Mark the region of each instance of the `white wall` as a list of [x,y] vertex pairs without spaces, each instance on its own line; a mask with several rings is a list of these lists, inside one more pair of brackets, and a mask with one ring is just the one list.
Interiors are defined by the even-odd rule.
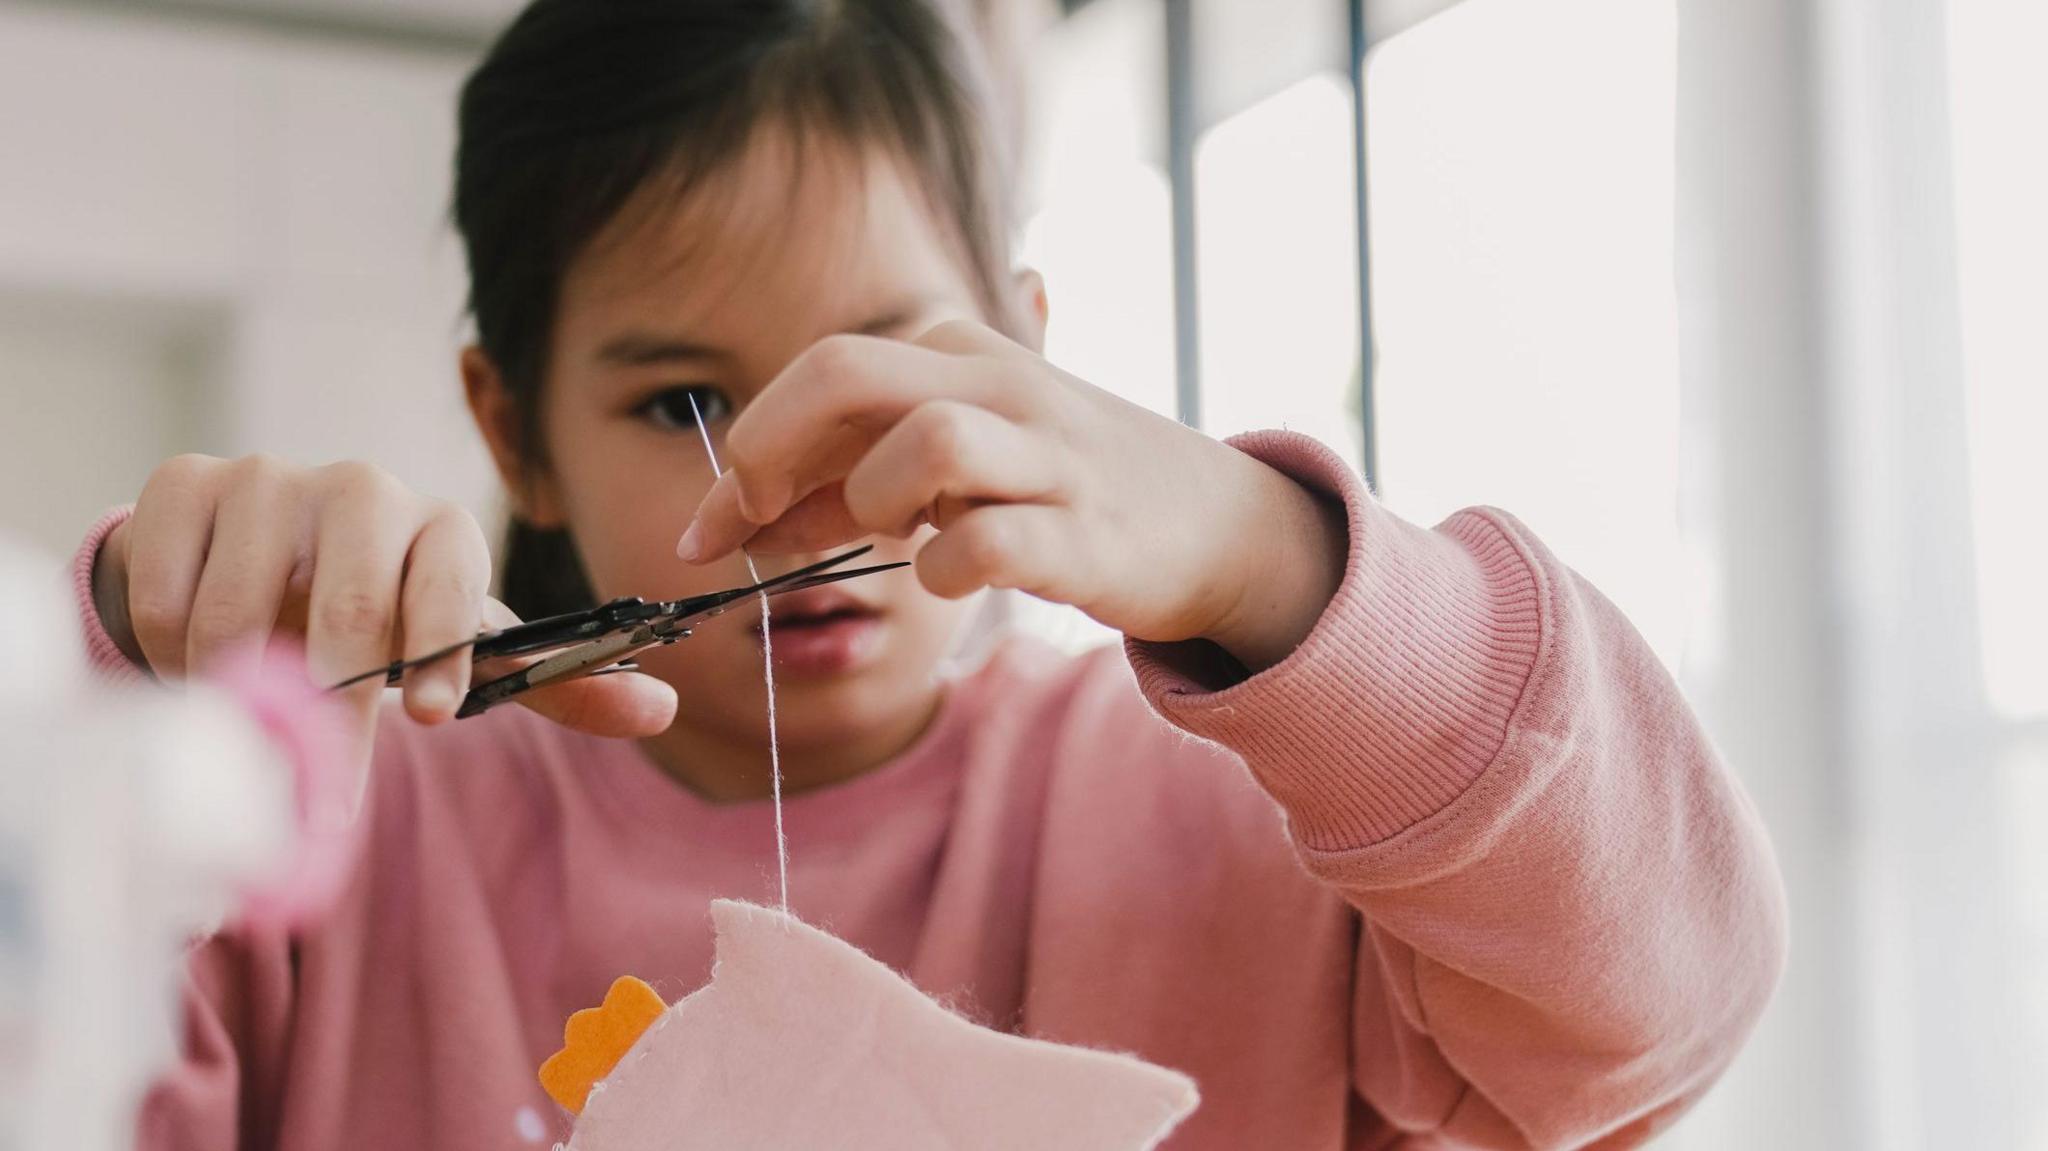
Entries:
[[[0,6],[0,414],[0,524],[52,549],[67,548],[102,502],[130,497],[153,461],[177,449],[239,454],[262,449],[305,463],[350,457],[373,459],[419,489],[490,511],[495,485],[462,407],[453,358],[463,336],[461,252],[446,224],[455,94],[469,60],[445,54],[323,43],[276,34],[90,10]],[[34,489],[23,483],[53,460],[91,460]]]
[[208,445],[216,439],[205,430],[219,402],[216,380],[221,330],[218,316],[203,309],[52,295],[0,295],[0,368],[8,385],[5,418],[0,427],[0,528],[60,554],[78,536],[82,523],[106,507],[132,499],[148,475],[150,463],[175,452]]

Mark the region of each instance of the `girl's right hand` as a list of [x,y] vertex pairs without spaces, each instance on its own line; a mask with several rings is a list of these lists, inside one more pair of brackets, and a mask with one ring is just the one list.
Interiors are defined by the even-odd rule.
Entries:
[[[260,454],[233,461],[187,454],[164,463],[149,478],[132,515],[104,540],[92,577],[95,605],[110,636],[129,657],[167,680],[182,677],[237,645],[262,641],[274,632],[301,636],[314,682],[334,683],[398,658],[412,658],[519,620],[486,592],[492,561],[477,521],[459,506],[417,495],[376,466],[355,461],[302,469]],[[667,728],[675,707],[674,689],[650,676],[625,674],[575,680],[520,696],[530,708],[568,726],[607,736],[648,736]],[[451,718],[470,685],[471,660],[462,652],[405,673],[404,707],[419,722],[437,723]],[[346,692],[368,725],[383,687],[374,679]]]

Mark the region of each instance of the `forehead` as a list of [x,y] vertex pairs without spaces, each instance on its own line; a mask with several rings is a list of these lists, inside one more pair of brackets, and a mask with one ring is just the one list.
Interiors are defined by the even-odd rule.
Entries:
[[819,137],[773,130],[758,132],[736,158],[680,194],[661,180],[638,193],[567,269],[558,310],[558,342],[565,353],[629,328],[655,329],[739,348],[770,337],[803,343],[861,322],[876,307],[915,301],[971,307],[975,297],[955,243],[899,160],[881,148],[858,149]]

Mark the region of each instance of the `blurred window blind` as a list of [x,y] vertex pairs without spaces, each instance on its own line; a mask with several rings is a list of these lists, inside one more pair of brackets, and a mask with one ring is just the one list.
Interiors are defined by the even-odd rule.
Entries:
[[[1997,0],[1950,0],[1948,32],[1958,280],[1982,674],[2008,877],[2003,915],[2012,988],[2010,1054],[2018,1064],[2011,1082],[2040,1084],[2048,1073],[2048,528],[2048,347],[2040,336],[2048,317],[2048,146],[2042,145],[2041,111],[2048,106],[2048,74],[2037,58],[2048,34],[2048,7]],[[2024,1150],[2048,1151],[2048,1103],[2037,1090],[2013,1094],[2012,1128]]]

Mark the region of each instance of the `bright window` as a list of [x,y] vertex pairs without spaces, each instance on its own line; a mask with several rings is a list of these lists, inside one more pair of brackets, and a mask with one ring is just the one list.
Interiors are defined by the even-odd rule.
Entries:
[[[1982,672],[1997,756],[1997,806],[2006,819],[2001,838],[2007,872],[2005,916],[2013,990],[2004,1033],[1983,1040],[2010,1061],[2012,1084],[2040,1084],[2048,1066],[2048,932],[2048,738],[2048,542],[2043,502],[2048,496],[2048,348],[2040,336],[2048,309],[2048,154],[2041,144],[2040,111],[2048,106],[2048,75],[2036,57],[2048,30],[2048,8],[1999,0],[1949,0],[1949,37],[1960,316],[1965,371]],[[2048,1151],[2048,1103],[2024,1088],[2015,1100],[2014,1146]]]
[[1216,125],[1198,141],[1195,154],[1199,336],[1204,430],[1220,436],[1257,428],[1285,427],[1311,434],[1355,462],[1362,456],[1357,396],[1359,344],[1352,90],[1347,79],[1326,72],[1300,81]]
[[2048,512],[2048,347],[2041,335],[2048,318],[2048,147],[2043,146],[2042,110],[2048,109],[2048,74],[2038,58],[2048,35],[2048,7],[2000,0],[1950,0],[1950,36],[1961,315],[1966,370],[1979,604],[1986,688],[1993,707],[2010,718],[2048,716]]
[[1098,0],[1048,31],[1035,52],[1031,208],[1018,255],[1045,277],[1050,305],[1046,352],[1048,359],[1085,380],[1167,415],[1175,414],[1173,275],[1170,188],[1152,142],[1162,113],[1160,46],[1164,18],[1155,0]]
[[1673,272],[1675,20],[1672,0],[1470,0],[1390,40],[1369,59],[1367,92],[1372,284],[1379,361],[1377,414],[1382,493],[1396,512],[1425,524],[1472,503],[1505,506],[1620,605],[1669,665],[1685,647],[1690,598],[1679,524],[1679,387]]

